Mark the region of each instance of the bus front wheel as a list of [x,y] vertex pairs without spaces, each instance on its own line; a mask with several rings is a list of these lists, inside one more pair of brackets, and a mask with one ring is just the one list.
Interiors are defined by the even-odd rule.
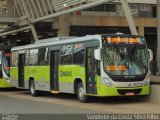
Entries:
[[80,102],[86,103],[87,101],[87,96],[85,95],[85,91],[82,83],[81,81],[78,85],[77,90],[77,96]]
[[35,84],[34,80],[31,80],[30,83],[30,94],[35,97],[36,95],[37,97],[37,91],[35,89]]

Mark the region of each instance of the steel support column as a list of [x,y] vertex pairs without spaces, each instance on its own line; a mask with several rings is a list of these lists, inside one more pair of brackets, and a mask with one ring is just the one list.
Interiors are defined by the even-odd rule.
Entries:
[[[29,25],[31,29],[33,37],[35,41],[38,40],[39,40],[36,30],[34,26],[34,24],[29,23]],[[22,0],[22,4],[25,11],[25,13],[28,17],[29,16],[29,12],[27,8],[26,4],[24,0]]]
[[5,32],[0,34],[0,37],[9,35],[15,33],[23,31],[30,29],[31,29],[30,26],[25,27],[14,30]]
[[35,41],[39,40],[36,30],[33,24],[30,24],[31,29],[33,36],[33,37]]
[[128,24],[132,35],[138,35],[138,33],[135,25],[134,22],[133,18],[130,11],[130,8],[129,8],[127,0],[121,0],[123,9],[124,9],[124,11]]
[[60,16],[58,19],[59,23],[58,21],[58,36],[69,36],[69,31],[70,27],[69,22],[69,17],[71,16],[67,15],[63,15],[64,16]]

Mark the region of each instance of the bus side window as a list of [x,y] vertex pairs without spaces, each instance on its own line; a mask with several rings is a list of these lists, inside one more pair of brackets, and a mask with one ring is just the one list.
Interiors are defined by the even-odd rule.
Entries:
[[92,63],[91,65],[92,62],[92,51],[93,53],[92,49],[89,49],[88,52],[88,70],[90,74],[91,72]]
[[84,48],[84,43],[76,43],[78,44],[74,44],[73,58],[73,64],[83,65],[84,63],[84,57],[85,53]]
[[48,65],[48,59],[49,61],[48,56],[49,58],[48,53],[48,48],[40,48],[38,52],[38,59],[39,57],[38,61],[38,65],[43,65],[41,66],[45,65]]
[[18,63],[18,52],[12,52],[12,53],[11,66],[13,67],[17,67]]
[[72,63],[72,58],[73,54],[72,56],[73,52],[73,44],[69,44],[67,45],[63,45],[61,51],[61,64],[64,65],[71,65]]
[[37,65],[38,57],[38,49],[32,49],[30,50],[29,61],[29,65]]
[[[94,49],[92,48],[88,48],[87,53],[88,51],[87,56],[87,65],[88,75],[89,77],[93,76],[92,77],[96,75],[94,74],[97,74],[98,67],[97,69],[98,65],[98,61],[94,59]],[[100,71],[100,70],[99,69],[99,71]]]
[[2,69],[2,64],[0,64],[0,78],[3,78]]
[[0,78],[3,78],[2,71],[2,52],[0,52]]
[[26,60],[25,58],[25,65],[28,66],[29,64],[29,58],[30,52],[31,51],[27,50],[25,56]]

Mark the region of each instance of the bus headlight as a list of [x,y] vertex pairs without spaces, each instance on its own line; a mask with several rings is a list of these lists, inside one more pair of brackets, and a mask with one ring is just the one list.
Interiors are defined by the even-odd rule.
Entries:
[[5,78],[6,81],[10,83],[11,82],[9,78]]
[[103,77],[103,81],[106,85],[114,87],[113,84],[109,81],[110,80],[105,77]]
[[150,83],[150,79],[149,78],[144,82],[144,86],[151,84]]

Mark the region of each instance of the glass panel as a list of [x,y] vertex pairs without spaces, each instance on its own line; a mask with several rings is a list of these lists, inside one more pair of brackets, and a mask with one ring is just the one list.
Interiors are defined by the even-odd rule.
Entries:
[[3,77],[2,72],[2,52],[0,50],[0,78],[2,78]]
[[74,49],[73,58],[73,64],[83,64],[84,62],[84,43],[78,43],[74,45]]
[[151,13],[150,5],[146,4],[140,4],[140,17],[150,17],[150,11]]
[[61,64],[64,64],[66,65],[69,64],[67,65],[72,64],[72,56],[73,48],[73,44],[69,44],[67,45],[63,45],[61,51]]
[[26,66],[29,65],[29,60],[30,50],[26,50],[25,59],[25,64]]
[[39,57],[38,64],[41,65],[48,65],[48,48],[40,48],[38,54],[39,54],[38,57],[39,55],[38,59]]
[[12,52],[12,63],[11,63],[13,67],[17,66],[18,64],[18,52]]
[[104,47],[103,50],[103,55],[104,67],[105,71],[113,75],[135,75],[142,75],[146,73],[148,68],[148,58],[147,60],[148,53],[146,48],[143,44],[143,46],[119,46],[113,45],[115,46]]
[[37,65],[38,53],[38,49],[34,49],[30,50],[30,56],[28,57],[30,57],[29,61],[29,65]]
[[3,62],[4,71],[9,77],[10,73],[10,61],[11,53],[4,53]]

